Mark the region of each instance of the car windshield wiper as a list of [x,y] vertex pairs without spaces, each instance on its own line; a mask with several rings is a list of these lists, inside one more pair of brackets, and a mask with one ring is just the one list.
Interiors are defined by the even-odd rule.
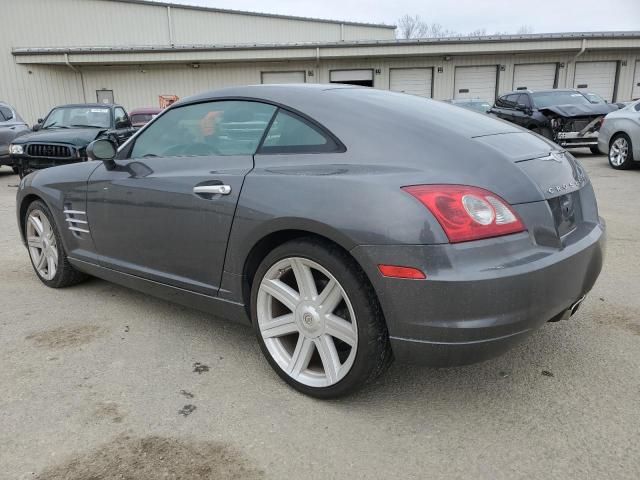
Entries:
[[68,128],[72,127],[87,128],[107,128],[109,127],[105,127],[96,125],[89,125],[77,124],[73,124]]
[[43,127],[43,129],[60,128],[62,128],[67,129],[71,127],[64,125],[57,125],[54,123],[47,126]]

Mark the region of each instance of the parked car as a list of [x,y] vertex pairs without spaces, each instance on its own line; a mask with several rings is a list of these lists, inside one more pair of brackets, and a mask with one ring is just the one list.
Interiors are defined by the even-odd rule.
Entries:
[[10,147],[10,153],[21,177],[33,171],[59,165],[87,161],[86,146],[92,141],[98,138],[110,138],[117,146],[130,137],[134,132],[129,116],[123,107],[118,105],[92,104],[74,104],[54,107],[44,120],[40,119],[33,128],[34,132],[21,136],[13,141]]
[[490,103],[485,100],[475,99],[451,99],[449,100],[445,100],[445,102],[464,108],[482,113],[487,113],[491,110],[492,106]]
[[622,109],[611,113],[606,116],[601,127],[598,142],[599,148],[601,152],[608,155],[609,163],[614,169],[628,169],[639,165],[640,155],[640,101],[637,101]]
[[140,108],[137,108],[129,112],[130,119],[132,124],[133,128],[139,129],[145,125],[158,115],[161,111],[163,110],[157,107],[144,107]]
[[553,141],[564,148],[574,148],[587,147],[595,154],[599,154],[598,145],[598,132],[601,122],[605,115],[613,111],[617,110],[617,106],[604,103],[600,104],[592,103],[581,91],[570,89],[538,90],[537,91],[525,90],[511,92],[498,98],[490,112],[501,118],[531,130]]
[[116,152],[116,145],[104,138],[91,143],[86,152],[94,161],[34,172],[22,181],[17,192],[17,213],[22,236],[37,275],[46,286],[57,288],[76,284],[90,274],[254,326],[263,355],[278,374],[297,390],[321,398],[343,396],[377,377],[393,359],[443,366],[473,362],[499,355],[545,323],[572,316],[597,279],[602,266],[605,229],[589,178],[578,161],[549,141],[502,121],[439,102],[405,94],[358,87],[312,84],[235,87],[186,98],[167,109]]
[[9,145],[14,139],[31,131],[29,127],[12,106],[4,102],[0,102],[0,166],[4,165],[12,167],[15,173],[18,173],[17,168],[13,163],[9,153]]

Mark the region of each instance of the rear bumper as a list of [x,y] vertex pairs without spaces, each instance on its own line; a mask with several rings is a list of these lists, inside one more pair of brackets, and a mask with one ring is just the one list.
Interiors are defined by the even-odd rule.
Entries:
[[[497,239],[454,245],[408,246],[361,246],[352,251],[371,279],[378,296],[386,318],[394,354],[398,360],[437,366],[447,366],[473,363],[499,355],[523,339],[544,323],[559,316],[592,288],[602,268],[605,243],[605,228],[603,223],[582,225],[590,231],[575,232],[569,235],[581,235],[580,240],[561,249],[533,246],[527,232]],[[420,267],[427,275],[427,280],[401,280],[382,277],[375,266],[380,263]]]

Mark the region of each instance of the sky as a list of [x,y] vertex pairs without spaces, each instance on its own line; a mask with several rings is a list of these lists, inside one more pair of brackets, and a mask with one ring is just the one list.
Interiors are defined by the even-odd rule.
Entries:
[[640,30],[640,0],[538,0],[534,2],[521,4],[513,0],[376,0],[372,1],[352,0],[165,0],[171,3],[180,3],[229,9],[375,23],[396,24],[397,19],[405,14],[418,15],[428,23],[438,23],[448,30],[465,33],[484,28],[489,33],[499,32],[514,33],[523,25],[531,26],[534,33],[558,32]]

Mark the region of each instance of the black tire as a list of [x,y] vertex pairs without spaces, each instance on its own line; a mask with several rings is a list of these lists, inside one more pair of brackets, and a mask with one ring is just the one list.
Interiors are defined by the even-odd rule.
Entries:
[[[392,355],[387,328],[377,297],[368,279],[354,259],[338,247],[314,238],[303,238],[290,241],[277,247],[264,258],[254,276],[251,293],[251,317],[259,343],[263,353],[272,367],[281,378],[295,389],[307,395],[322,399],[338,398],[350,394],[374,380],[385,371],[392,361]],[[338,383],[325,387],[311,387],[297,381],[287,374],[272,357],[265,344],[260,331],[257,315],[257,301],[260,284],[267,271],[276,263],[290,257],[299,257],[308,259],[320,265],[332,274],[342,287],[349,298],[356,316],[358,337],[355,359],[348,373]]]
[[80,283],[88,278],[87,275],[77,270],[69,263],[62,241],[59,230],[55,222],[54,218],[46,204],[39,200],[31,202],[27,209],[23,220],[26,238],[26,227],[31,211],[38,210],[46,216],[50,224],[55,237],[58,256],[58,262],[56,274],[50,281],[41,276],[33,262],[31,254],[29,255],[34,271],[40,280],[47,286],[53,288],[62,288],[74,285]]
[[596,146],[591,146],[590,149],[591,153],[595,155],[601,155],[601,153],[598,147]]
[[[627,170],[633,168],[636,164],[633,157],[633,148],[631,140],[629,136],[624,133],[618,133],[612,137],[609,145],[608,160],[611,167],[617,170]],[[612,161],[612,157],[614,146],[617,140],[622,140],[626,142],[627,148],[627,155],[625,160],[621,164],[617,165]]]

